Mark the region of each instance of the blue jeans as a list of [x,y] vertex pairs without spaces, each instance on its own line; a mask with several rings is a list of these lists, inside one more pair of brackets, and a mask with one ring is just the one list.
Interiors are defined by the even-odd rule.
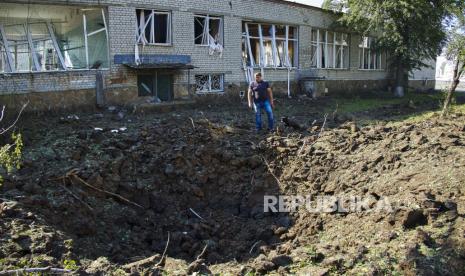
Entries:
[[268,129],[273,131],[274,127],[274,120],[273,111],[269,100],[266,100],[262,102],[254,102],[254,108],[256,116],[256,126],[257,130],[261,130],[262,128],[262,108],[267,113],[268,121]]

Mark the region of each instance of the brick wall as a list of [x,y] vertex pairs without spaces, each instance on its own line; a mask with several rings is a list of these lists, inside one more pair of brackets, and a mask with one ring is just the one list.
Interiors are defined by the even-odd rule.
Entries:
[[[108,25],[110,52],[110,68],[106,78],[108,88],[119,88],[135,87],[137,78],[136,73],[122,65],[117,65],[113,62],[115,54],[134,54],[135,40],[136,8],[146,8],[172,11],[172,46],[146,46],[140,54],[177,54],[190,55],[192,59],[192,64],[197,67],[191,73],[190,83],[194,83],[194,74],[213,73],[221,73],[225,75],[225,88],[230,85],[239,86],[245,86],[245,77],[242,69],[241,54],[242,21],[247,20],[286,24],[298,26],[299,34],[299,69],[304,70],[310,68],[310,38],[312,28],[327,29],[335,19],[334,15],[317,8],[306,8],[296,5],[275,3],[275,1],[257,0],[233,0],[229,1],[219,0],[198,0],[194,1],[180,0],[175,1],[171,0],[99,0],[98,5],[106,7],[108,16]],[[52,91],[75,89],[87,89],[93,87],[92,79],[95,73],[90,72],[63,72],[61,73],[41,73],[0,76],[0,93]],[[194,17],[196,13],[222,16],[224,20],[224,53],[222,57],[208,55],[208,48],[200,46],[194,44]],[[358,50],[359,37],[355,34],[350,36],[350,68],[345,70],[317,70],[318,76],[325,77],[330,80],[385,80],[389,75],[387,71],[364,71],[358,70]],[[10,2],[74,5],[95,5],[97,1],[85,0],[56,0],[52,1],[38,0],[19,0]],[[265,78],[270,81],[287,81],[288,75],[287,70],[279,69],[265,69]],[[175,87],[182,91],[187,82],[187,73],[183,72],[175,75]],[[291,79],[295,80],[297,75],[295,71],[291,71]],[[183,94],[187,93],[184,88]]]

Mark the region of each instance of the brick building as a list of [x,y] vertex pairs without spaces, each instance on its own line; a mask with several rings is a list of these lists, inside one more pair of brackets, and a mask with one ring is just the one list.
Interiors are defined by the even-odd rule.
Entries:
[[143,97],[152,97],[155,102],[186,99],[198,94],[236,93],[247,88],[247,83],[253,72],[263,72],[266,80],[271,82],[277,93],[288,93],[288,83],[292,93],[296,92],[298,80],[308,80],[304,86],[306,90],[317,89],[311,84],[324,82],[328,93],[359,91],[365,89],[387,89],[390,77],[385,54],[369,48],[374,38],[361,36],[346,30],[335,28],[336,15],[318,8],[277,0],[201,0],[195,1],[171,0],[102,0],[98,1],[84,0],[39,0],[25,1],[2,1],[0,8],[0,92],[3,102],[17,102],[28,98],[36,109],[73,106],[95,103],[96,74],[103,73],[106,98],[108,103],[127,103],[139,100]]

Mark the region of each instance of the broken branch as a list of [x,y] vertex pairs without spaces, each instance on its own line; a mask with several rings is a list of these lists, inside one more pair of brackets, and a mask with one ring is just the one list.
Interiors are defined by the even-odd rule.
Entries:
[[146,209],[145,208],[138,204],[117,194],[98,188],[92,185],[85,181],[77,175],[80,171],[77,169],[71,169],[65,176],[61,177],[48,179],[51,181],[61,180],[66,179],[70,179],[71,183],[73,183],[72,178],[73,177],[81,183],[90,188],[118,199],[135,206],[142,209]]
[[193,118],[189,117],[190,120],[192,124],[193,129],[196,130],[195,124]]
[[159,262],[156,266],[161,266],[163,264],[166,257],[166,255],[168,248],[170,240],[170,232],[168,232],[168,236],[165,248],[160,261]]
[[[324,121],[322,126],[316,138],[310,146],[310,147],[314,145],[318,140],[321,136],[324,131],[326,124],[328,116],[328,114],[325,114]],[[304,142],[302,146],[298,152],[298,155],[300,155],[307,144],[308,140],[308,137]]]
[[277,176],[274,174],[270,166],[270,165],[264,156],[262,156],[262,158],[266,165],[268,169],[268,170],[270,173],[275,179],[280,186],[281,186],[281,183]]
[[0,117],[0,122],[3,120],[5,108],[7,107],[3,106],[2,109]]
[[254,243],[249,251],[249,254],[253,254],[252,253],[255,248],[260,242],[261,241],[258,241]]
[[[16,125],[16,124],[21,116],[22,113],[29,103],[28,101],[27,103],[23,104],[23,105],[17,117],[13,123],[8,127],[5,129],[6,128],[2,128],[0,131],[0,135],[2,135],[7,132]],[[3,106],[2,115],[1,113],[1,117],[3,120],[5,106]]]
[[[81,199],[76,195],[69,189],[63,184],[62,186],[64,190],[70,194],[70,195],[81,203],[85,206],[91,211],[93,211],[93,208]],[[65,182],[65,179],[63,179],[63,182]]]
[[203,220],[205,219],[203,218],[191,208],[189,208],[190,211],[200,219]]
[[197,256],[196,260],[198,261],[202,258],[205,253],[208,246],[208,244],[206,244],[201,253]]
[[95,190],[109,195],[116,198],[133,205],[139,208],[144,209],[144,207],[117,194],[110,192],[104,190],[96,187],[88,183],[78,176],[76,175],[71,175],[73,176],[80,182],[85,185]]
[[14,270],[0,271],[0,275],[16,275],[28,273],[47,273],[60,274],[69,273],[73,272],[71,270],[55,268],[47,267],[43,268],[26,268]]

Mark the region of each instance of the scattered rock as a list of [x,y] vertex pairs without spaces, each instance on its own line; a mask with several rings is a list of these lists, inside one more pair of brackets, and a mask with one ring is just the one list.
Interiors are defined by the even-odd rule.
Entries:
[[276,267],[282,267],[290,265],[293,261],[291,257],[286,255],[278,255],[274,257],[270,260]]

